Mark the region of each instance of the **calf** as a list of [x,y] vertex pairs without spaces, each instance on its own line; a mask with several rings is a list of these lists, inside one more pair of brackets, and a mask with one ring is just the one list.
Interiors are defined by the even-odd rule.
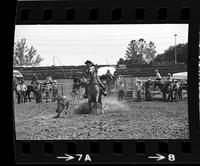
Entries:
[[[55,117],[55,118],[59,118],[60,116],[60,114],[63,110],[68,109],[69,105],[69,102],[65,96],[59,96],[55,98],[57,101],[57,106],[56,113],[58,113]],[[65,113],[66,115],[66,112]]]

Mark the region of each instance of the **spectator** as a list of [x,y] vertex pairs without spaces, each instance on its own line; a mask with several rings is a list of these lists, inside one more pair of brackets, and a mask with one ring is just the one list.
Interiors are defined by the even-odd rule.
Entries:
[[136,85],[137,97],[137,101],[141,101],[142,100],[141,96],[142,98],[141,94],[143,90],[143,84],[142,86],[141,81],[136,81],[139,83]]
[[125,88],[124,82],[120,81],[118,87],[117,85],[118,95],[118,100],[123,100]]
[[55,100],[58,95],[58,85],[56,80],[54,80],[52,84],[52,93],[53,99],[51,100],[55,101]]
[[145,90],[145,95],[146,101],[151,101],[152,100],[150,90],[151,83],[152,83],[151,79],[149,79],[145,82],[144,86]]

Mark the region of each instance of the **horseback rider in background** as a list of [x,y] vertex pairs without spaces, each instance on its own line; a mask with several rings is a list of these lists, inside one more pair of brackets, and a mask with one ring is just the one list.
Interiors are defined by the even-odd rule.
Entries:
[[172,82],[173,81],[171,73],[168,73],[167,75],[167,79],[165,79],[169,82]]
[[161,81],[161,76],[158,70],[155,70],[156,75],[156,79],[157,81]]
[[[86,67],[87,67],[85,72],[84,73],[83,77],[86,83],[87,83],[90,78],[90,73],[93,69],[94,70],[97,72],[97,69],[93,62],[92,62],[88,60],[85,62]],[[104,86],[101,82],[98,76],[97,75],[97,80],[100,87],[103,95],[106,96],[107,96],[106,88]],[[86,84],[85,88],[85,92],[83,97],[86,98],[88,97],[88,87]]]
[[38,78],[36,74],[34,73],[32,78],[31,85],[33,85],[33,86],[37,84],[38,82]]
[[53,82],[53,80],[51,74],[49,74],[46,79],[46,82],[52,84]]

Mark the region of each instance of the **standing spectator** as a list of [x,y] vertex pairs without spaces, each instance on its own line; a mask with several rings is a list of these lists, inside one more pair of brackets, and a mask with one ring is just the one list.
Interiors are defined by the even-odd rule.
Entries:
[[55,101],[55,100],[58,95],[58,85],[56,80],[54,80],[52,84],[52,93],[53,99],[51,100]]
[[118,100],[123,100],[125,88],[124,82],[120,81],[118,87],[117,85],[118,96]]
[[27,88],[27,87],[24,82],[25,81],[21,80],[21,85],[22,95],[22,99],[24,103],[27,102],[26,94]]
[[151,101],[152,100],[150,91],[150,87],[152,82],[151,83],[151,79],[149,79],[145,82],[144,86],[145,90],[145,95],[146,101]]
[[17,96],[18,102],[17,103],[19,104],[23,102],[22,89],[22,81],[18,81],[16,89],[17,89]]
[[141,101],[142,100],[141,95],[141,94],[143,90],[143,84],[142,86],[141,81],[138,81],[138,84],[136,85],[137,97],[137,101]]

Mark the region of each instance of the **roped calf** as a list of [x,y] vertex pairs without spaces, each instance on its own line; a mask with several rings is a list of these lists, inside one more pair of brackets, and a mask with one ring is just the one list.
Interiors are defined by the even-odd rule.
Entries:
[[[54,99],[57,100],[57,106],[56,113],[58,113],[55,117],[55,118],[59,118],[62,111],[68,109],[69,105],[69,100],[66,100],[68,99],[64,96],[59,96]],[[65,114],[67,114],[66,111]]]

